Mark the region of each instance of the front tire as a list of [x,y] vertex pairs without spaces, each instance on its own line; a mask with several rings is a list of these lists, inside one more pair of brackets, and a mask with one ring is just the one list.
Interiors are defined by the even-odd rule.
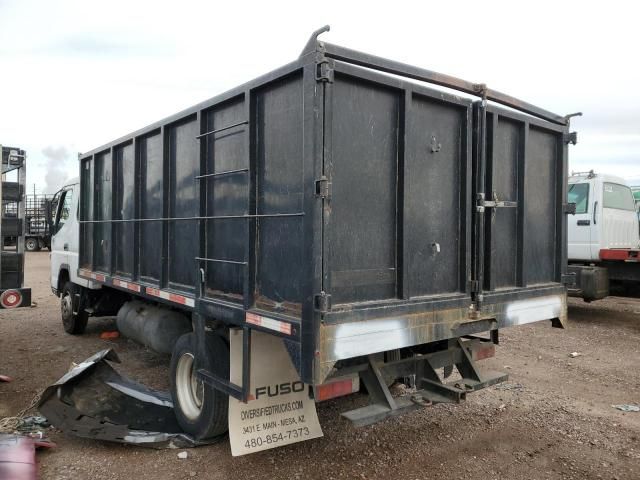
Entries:
[[88,320],[88,314],[84,311],[80,311],[74,315],[73,310],[73,301],[76,290],[76,286],[70,281],[65,283],[60,297],[61,307],[61,315],[64,331],[72,335],[82,334],[86,328]]
[[[171,392],[174,404],[174,409],[178,422],[185,432],[198,439],[205,439],[223,434],[228,431],[228,396],[201,381],[196,378],[196,336],[193,332],[182,335],[175,344],[171,359],[170,370]],[[199,363],[206,365],[211,372],[225,379],[229,379],[229,348],[225,340],[217,334],[207,333],[206,344],[207,360]]]

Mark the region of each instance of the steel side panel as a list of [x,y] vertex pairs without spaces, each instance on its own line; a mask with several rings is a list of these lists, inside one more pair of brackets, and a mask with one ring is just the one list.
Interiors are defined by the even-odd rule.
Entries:
[[[158,133],[138,140],[140,144],[141,182],[141,218],[163,218],[163,147],[162,136]],[[159,286],[162,267],[162,222],[157,221],[142,222],[140,226],[140,279],[145,282]]]
[[[249,167],[246,137],[249,129],[249,125],[239,125],[234,128],[210,135],[203,139],[205,143],[206,174],[244,169]],[[206,216],[237,215],[248,214],[249,176],[248,171],[225,175],[208,177],[199,181],[206,183],[207,198]],[[206,230],[206,257],[241,262],[245,260],[248,231],[248,222],[241,220],[211,220],[205,220]],[[215,262],[205,262],[206,276],[206,296],[223,296],[231,300],[240,301],[243,294],[243,283],[244,269],[243,265]],[[238,97],[215,107],[205,113],[205,127],[207,132],[246,121],[244,97]]]
[[[110,152],[104,152],[99,154],[95,155],[93,162],[94,172],[94,220],[107,220],[111,219],[112,186],[112,161]],[[103,223],[96,223],[94,226],[94,270],[104,272],[110,272],[111,264],[111,231],[112,225],[107,222]]]
[[376,84],[337,75],[333,85],[331,130],[332,146],[331,163],[325,166],[331,183],[329,233],[329,247],[330,291],[334,303],[348,303],[396,297],[396,229],[399,103],[401,92]]
[[[80,161],[80,201],[79,212],[80,220],[93,220],[93,157],[89,157]],[[79,256],[79,266],[82,268],[93,269],[93,243],[94,223],[81,223],[79,226],[80,235]]]
[[465,165],[468,159],[465,146],[467,133],[471,126],[467,124],[467,115],[470,105],[466,108],[420,95],[413,95],[406,138],[406,189],[405,194],[404,233],[407,238],[405,255],[408,272],[408,283],[405,287],[411,297],[463,292],[465,286],[460,283],[460,269],[465,269],[466,259],[460,255],[466,243],[464,234],[465,222],[464,190],[467,186]]
[[559,210],[556,195],[556,164],[558,160],[557,141],[557,134],[548,132],[532,127],[529,132],[525,161],[524,263],[524,276],[526,285],[556,282],[556,257],[562,253],[557,244],[556,219]]
[[[199,192],[197,176],[200,170],[199,149],[199,142],[196,137],[199,132],[197,121],[194,117],[188,121],[169,127],[169,167],[170,175],[169,198],[169,217],[198,217],[199,203]],[[196,280],[196,254],[198,250],[197,219],[177,222],[168,221],[169,229],[168,235],[169,249],[168,283],[171,288],[187,292],[194,292]]]
[[[256,134],[257,214],[295,214],[303,211],[305,186],[303,180],[303,83],[302,74],[298,73],[271,84],[256,92]],[[257,220],[257,253],[256,276],[257,304],[264,308],[285,308],[299,312],[303,297],[302,287],[304,283],[302,263],[311,259],[303,259],[303,216],[289,217],[262,217]]]
[[[130,219],[135,218],[135,204],[134,200],[135,178],[134,145],[130,143],[114,149],[116,165],[114,188],[114,194],[116,198],[116,210],[113,218],[120,219]],[[114,247],[115,255],[115,271],[117,275],[127,278],[134,278],[134,223],[116,223],[112,226],[115,230],[115,243]]]
[[[489,134],[487,176],[489,183],[486,190],[486,196],[493,198],[494,191],[496,197],[502,200],[517,201],[518,197],[518,164],[519,146],[522,140],[521,135],[521,125],[510,119],[488,114]],[[518,212],[516,208],[500,208],[489,211],[486,217],[487,225],[486,229],[488,237],[487,245],[488,253],[485,273],[488,290],[513,287],[517,284]]]
[[517,207],[486,208],[485,213],[485,272],[483,289],[487,292],[504,290],[513,292],[541,285],[560,285],[560,278],[566,259],[566,249],[562,241],[566,224],[561,204],[566,201],[561,192],[565,190],[561,179],[566,168],[566,147],[562,149],[562,136],[567,128],[492,106],[487,109],[487,173],[485,193],[486,200],[513,201],[518,203]]

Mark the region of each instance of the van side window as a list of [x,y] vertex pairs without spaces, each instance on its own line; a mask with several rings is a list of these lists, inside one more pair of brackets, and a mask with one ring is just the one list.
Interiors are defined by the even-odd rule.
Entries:
[[578,183],[569,185],[568,192],[568,203],[576,203],[576,214],[587,213],[588,209],[589,183]]
[[603,207],[615,209],[635,211],[633,195],[629,187],[623,185],[606,182],[604,184]]

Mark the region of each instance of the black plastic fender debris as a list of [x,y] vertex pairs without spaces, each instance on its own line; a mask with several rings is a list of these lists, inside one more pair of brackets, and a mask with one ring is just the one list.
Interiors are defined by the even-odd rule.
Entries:
[[203,440],[196,440],[181,430],[176,419],[170,394],[166,392],[154,390],[120,375],[107,361],[120,363],[118,356],[111,348],[98,352],[73,368],[43,392],[38,408],[51,424],[66,433],[86,438],[132,444],[156,448],[176,448],[193,447],[217,442],[221,437]]

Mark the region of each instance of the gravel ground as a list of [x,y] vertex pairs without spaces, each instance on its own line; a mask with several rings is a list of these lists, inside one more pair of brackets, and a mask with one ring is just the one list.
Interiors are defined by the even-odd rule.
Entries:
[[[613,404],[640,403],[640,301],[615,297],[591,304],[570,300],[570,326],[563,331],[544,323],[504,330],[496,358],[481,363],[489,369],[506,371],[511,376],[506,387],[493,387],[473,394],[461,405],[439,405],[357,430],[338,414],[365,401],[359,394],[318,405],[324,438],[233,459],[227,440],[211,446],[188,450],[188,459],[178,459],[177,450],[155,450],[74,438],[55,431],[50,434],[58,448],[37,453],[41,479],[128,479],[321,478],[325,480],[342,478],[463,479],[640,479],[640,413],[625,413],[612,408]],[[0,385],[0,417],[11,415],[27,404],[38,391],[61,376],[73,361],[78,361],[105,347],[115,347],[123,362],[119,370],[154,387],[166,389],[168,359],[122,338],[110,341],[100,340],[99,333],[116,328],[113,319],[91,320],[86,334],[76,338],[62,332],[57,300],[49,291],[49,252],[27,254],[27,284],[32,287],[37,308],[0,311],[0,372],[14,377],[14,382]],[[572,359],[570,352],[581,353]]]

